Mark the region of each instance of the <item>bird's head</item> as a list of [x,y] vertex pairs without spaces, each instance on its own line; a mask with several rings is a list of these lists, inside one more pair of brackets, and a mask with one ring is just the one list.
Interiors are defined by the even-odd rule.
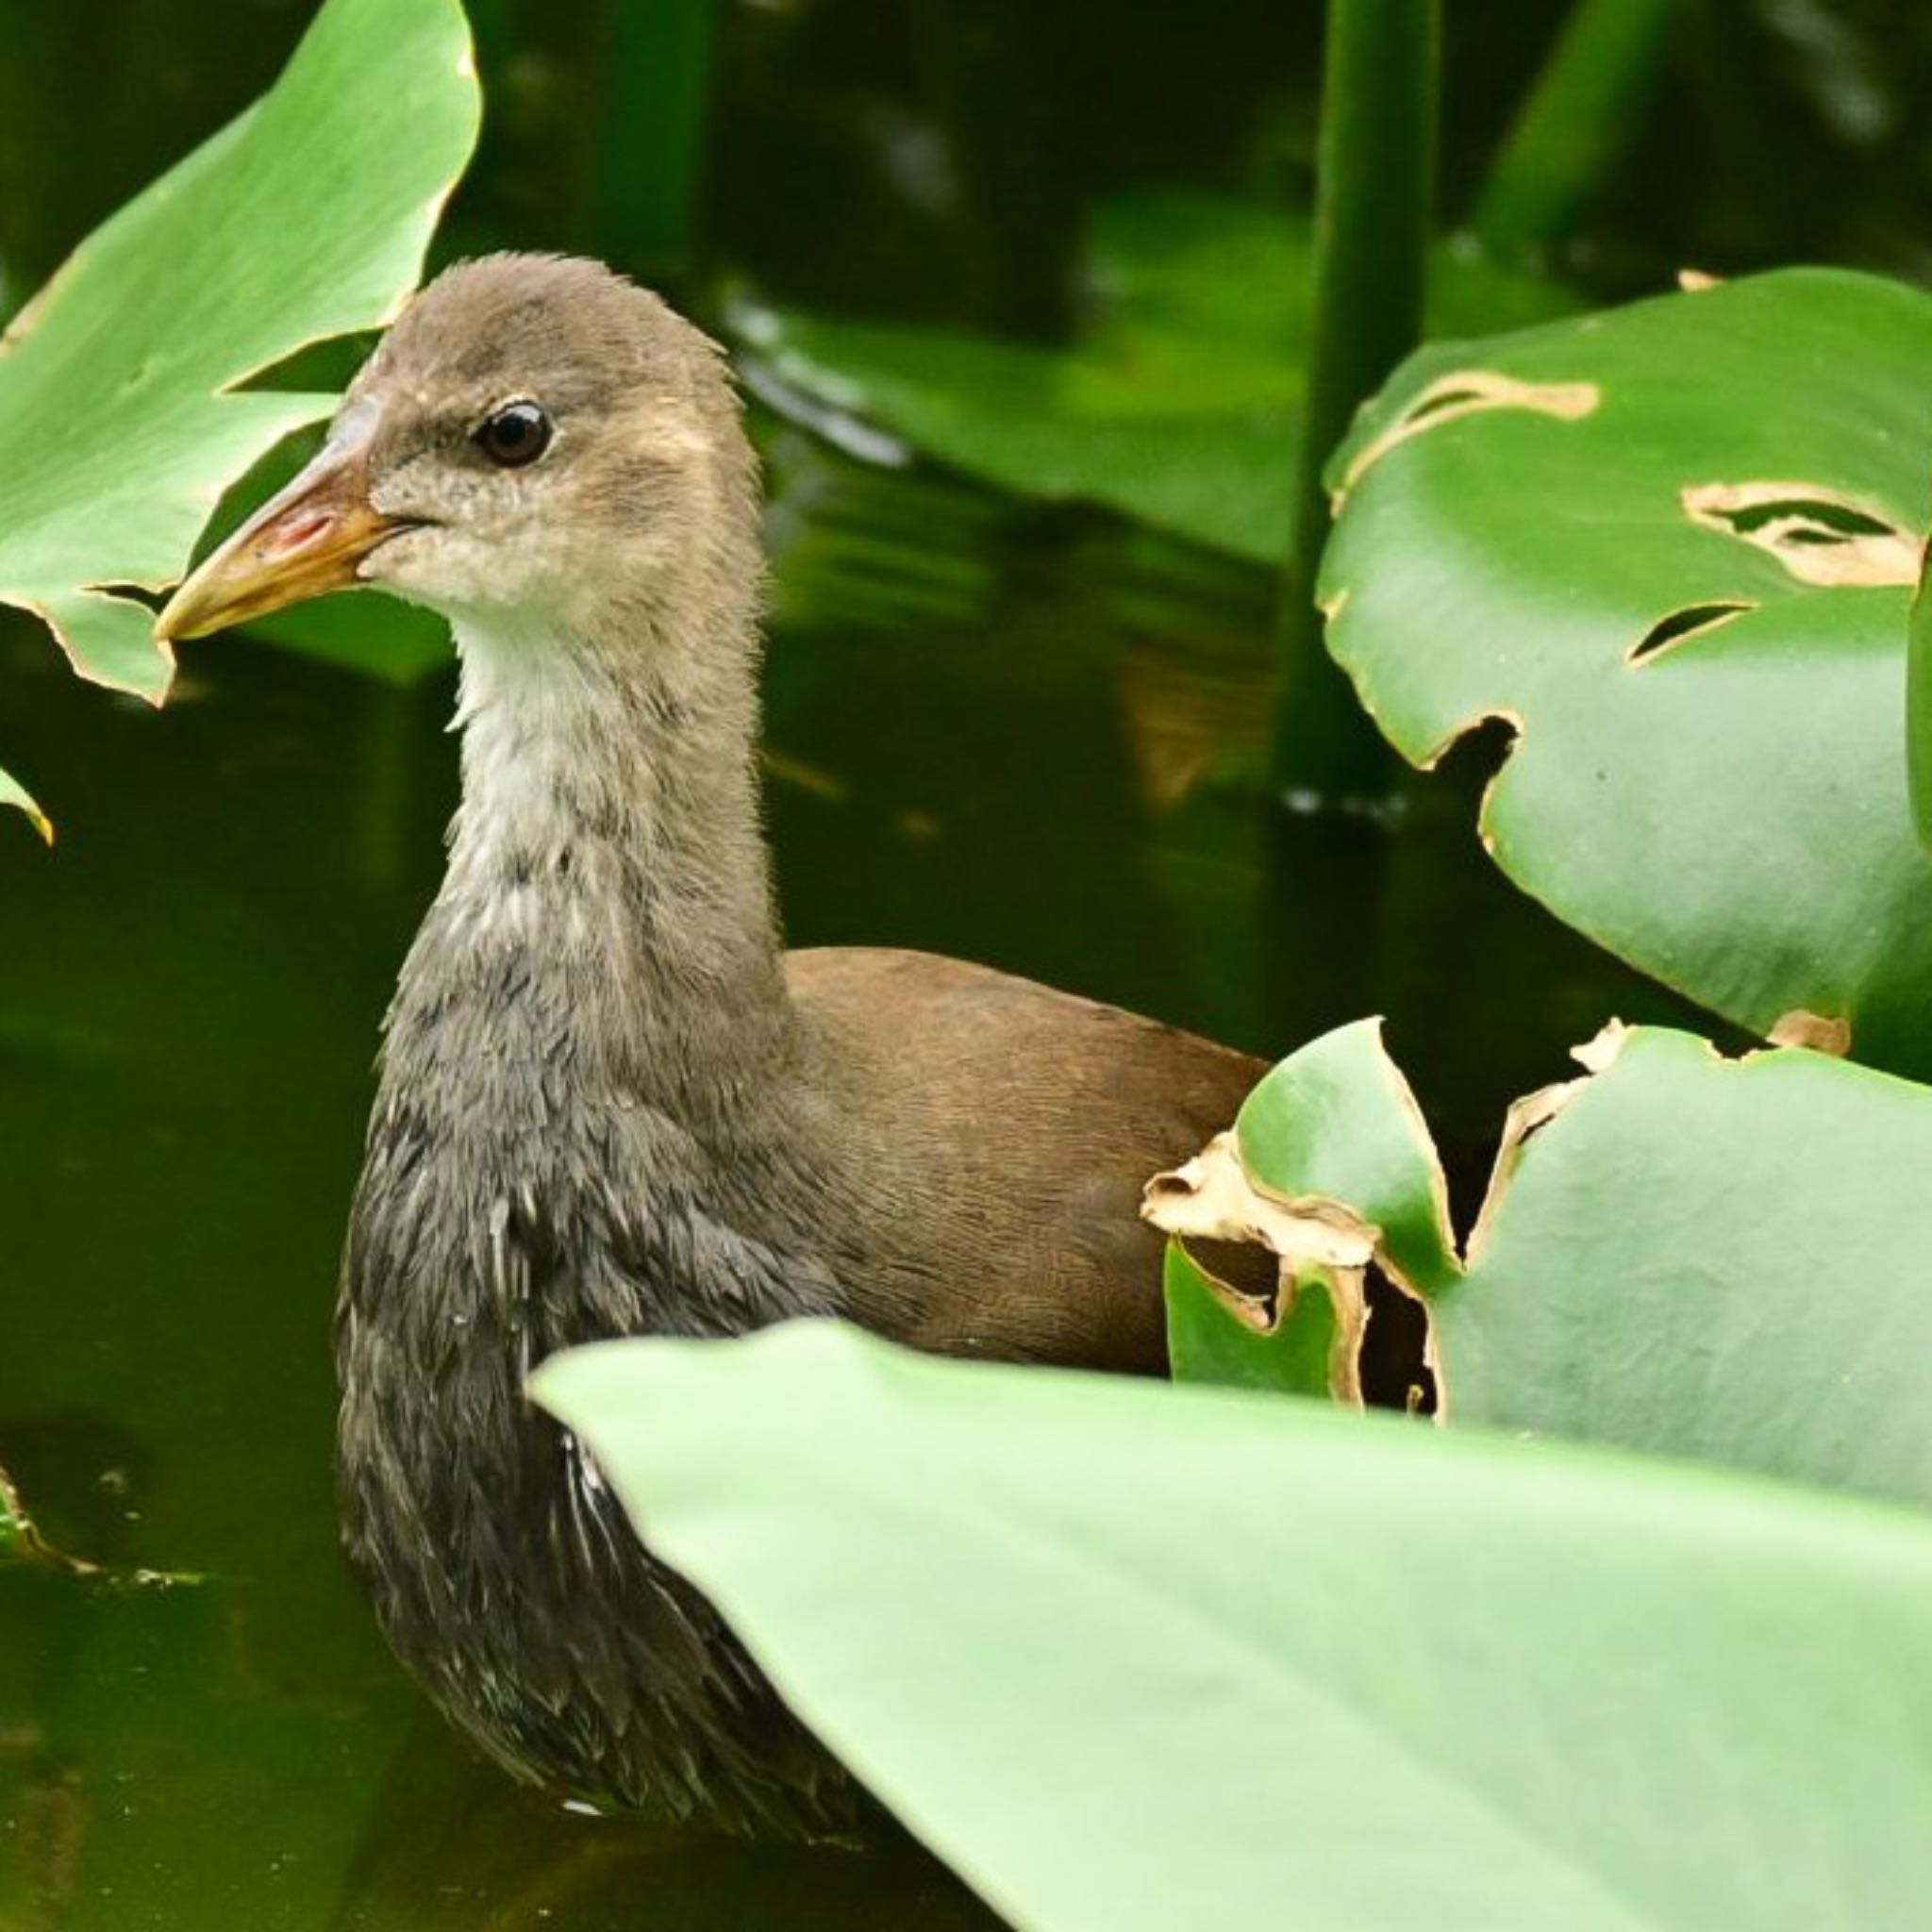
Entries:
[[716,347],[655,296],[591,260],[503,254],[455,266],[419,294],[387,334],[344,397],[325,446],[312,462],[200,565],[159,614],[159,638],[196,637],[341,587],[375,586],[482,630],[594,625],[599,599],[637,595],[657,580],[744,571],[743,561],[718,556],[718,530],[756,528],[755,476],[733,391]]

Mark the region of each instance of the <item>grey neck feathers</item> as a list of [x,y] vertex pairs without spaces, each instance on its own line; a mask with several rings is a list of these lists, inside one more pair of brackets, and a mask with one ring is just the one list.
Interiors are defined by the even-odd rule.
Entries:
[[391,1073],[419,1078],[428,1057],[453,1078],[452,1055],[487,1053],[499,1112],[525,1091],[549,1124],[572,1098],[643,1097],[715,1145],[796,1046],[759,820],[756,768],[757,566],[710,558],[685,580],[604,600],[560,625],[459,619],[463,793],[444,883],[405,971],[390,1028]]

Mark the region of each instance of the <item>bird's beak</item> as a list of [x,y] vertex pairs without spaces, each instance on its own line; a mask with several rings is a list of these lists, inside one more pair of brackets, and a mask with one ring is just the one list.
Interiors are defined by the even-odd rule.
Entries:
[[379,513],[369,499],[369,455],[373,425],[344,421],[314,460],[227,539],[176,590],[158,617],[154,634],[160,642],[204,635],[358,582],[358,563],[383,541],[413,523]]

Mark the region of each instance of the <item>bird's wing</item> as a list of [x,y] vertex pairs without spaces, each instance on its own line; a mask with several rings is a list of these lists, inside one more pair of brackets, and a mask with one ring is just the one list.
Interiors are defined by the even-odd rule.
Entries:
[[1154,1371],[1165,1363],[1158,1240],[1138,1218],[1141,1189],[1151,1174],[1180,1162],[1228,1122],[1264,1067],[1251,1058],[1148,1019],[968,963],[908,951],[840,948],[791,954],[789,978],[802,1010],[838,1037],[844,1054],[869,1070],[856,1131],[869,1171],[849,1208],[859,1238],[839,1270],[859,1318],[920,1345],[946,1352]]

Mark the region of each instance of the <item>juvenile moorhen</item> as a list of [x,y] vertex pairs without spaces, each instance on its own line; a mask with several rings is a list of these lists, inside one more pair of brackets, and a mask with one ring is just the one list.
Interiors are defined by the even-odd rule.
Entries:
[[884,949],[780,950],[755,778],[761,557],[759,482],[725,363],[713,344],[652,295],[589,260],[507,254],[454,267],[413,301],[353,383],[318,458],[191,575],[158,619],[161,637],[193,637],[334,588],[371,584],[446,614],[461,655],[462,795],[443,883],[402,970],[347,1245],[335,1344],[342,1388],[339,1452],[346,1545],[392,1644],[441,1707],[517,1776],[659,1815],[811,1833],[841,1827],[854,1800],[845,1777],[786,1709],[703,1598],[644,1551],[577,1444],[523,1399],[525,1374],[552,1350],[619,1334],[728,1335],[797,1315],[840,1314],[920,1349],[1155,1374],[1165,1364],[1158,1243],[1136,1215],[1141,1183],[1225,1124],[1260,1067],[1243,1056],[1132,1015],[953,959]]

